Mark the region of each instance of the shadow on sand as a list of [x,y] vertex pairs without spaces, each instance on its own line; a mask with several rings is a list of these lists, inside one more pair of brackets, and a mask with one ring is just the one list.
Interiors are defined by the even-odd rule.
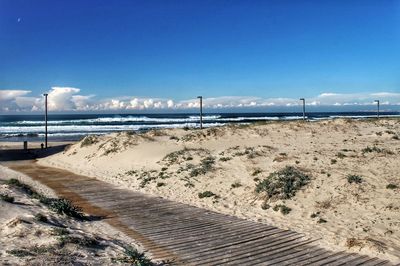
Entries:
[[58,153],[64,151],[64,150],[68,144],[62,144],[64,145],[59,145],[51,147],[49,147],[46,149],[40,149],[42,148],[24,150],[22,149],[4,149],[0,150],[0,162],[20,161],[23,160],[30,160],[42,158]]

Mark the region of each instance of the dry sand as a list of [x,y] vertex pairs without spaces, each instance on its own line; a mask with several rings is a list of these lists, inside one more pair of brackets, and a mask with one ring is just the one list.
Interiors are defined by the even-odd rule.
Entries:
[[[6,183],[11,178],[17,179],[33,188],[40,193],[49,197],[55,197],[55,192],[24,175],[0,166],[0,194],[15,198],[13,202],[8,202],[0,197],[0,265],[97,265],[107,265],[114,264],[113,259],[119,259],[125,257],[124,251],[126,247],[130,246],[140,250],[139,246],[132,242],[132,240],[105,223],[98,221],[83,221],[55,213],[48,208],[19,189]],[[39,215],[44,216],[47,220],[38,220]],[[71,241],[75,243],[60,244],[63,238],[65,243]]]
[[[388,259],[400,263],[400,120],[393,119],[369,120],[351,120],[337,119],[330,121],[308,122],[299,121],[262,123],[247,125],[235,125],[199,130],[172,129],[138,134],[126,132],[97,137],[89,137],[69,147],[64,152],[39,160],[40,164],[61,168],[100,179],[117,185],[220,212],[297,231],[316,239],[320,245],[335,250],[346,250]],[[294,166],[311,177],[310,183],[301,189],[293,198],[285,200],[267,200],[271,207],[282,203],[292,209],[287,216],[271,208],[263,210],[266,195],[255,193],[256,184],[273,172],[286,166]],[[348,183],[347,176],[353,174],[362,177],[362,183]],[[210,190],[219,197],[199,198],[198,193]]]

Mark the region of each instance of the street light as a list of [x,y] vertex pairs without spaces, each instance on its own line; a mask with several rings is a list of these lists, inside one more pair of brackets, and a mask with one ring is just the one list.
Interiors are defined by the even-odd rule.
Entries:
[[379,119],[380,104],[380,101],[378,100],[373,101],[377,103],[377,119]]
[[49,147],[48,146],[48,142],[47,137],[48,133],[47,124],[48,117],[47,106],[47,100],[48,94],[46,93],[42,95],[45,97],[45,148]]
[[301,101],[303,101],[303,121],[305,121],[305,99],[303,98],[298,99]]
[[203,113],[202,115],[202,96],[200,96],[196,97],[200,99],[200,129],[204,128],[203,127],[203,124],[202,119],[203,121],[202,117]]

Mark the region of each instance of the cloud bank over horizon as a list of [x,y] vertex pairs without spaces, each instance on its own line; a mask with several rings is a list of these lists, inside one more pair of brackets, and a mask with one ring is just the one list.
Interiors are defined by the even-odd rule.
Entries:
[[[199,108],[199,102],[196,98],[178,101],[171,99],[144,97],[126,96],[104,99],[99,99],[94,95],[81,95],[81,89],[72,87],[52,87],[48,93],[48,105],[50,111],[76,111],[80,112],[91,111],[116,111],[167,110],[181,109],[180,110]],[[388,92],[362,93],[335,93],[327,92],[306,99],[307,106],[360,106],[373,105],[376,99],[380,100],[381,105],[400,105],[400,93]],[[213,109],[224,109],[268,107],[288,107],[302,105],[298,98],[266,98],[250,96],[222,96],[220,97],[204,97],[203,102],[203,107]],[[6,113],[43,111],[44,107],[44,96],[31,96],[31,91],[27,90],[0,90],[0,112]]]

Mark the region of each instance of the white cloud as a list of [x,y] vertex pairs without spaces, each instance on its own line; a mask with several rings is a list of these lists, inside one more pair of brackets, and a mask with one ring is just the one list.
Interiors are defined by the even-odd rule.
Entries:
[[[171,109],[188,109],[199,108],[199,99],[195,98],[186,100],[176,101],[172,99],[132,97],[127,96],[108,99],[96,99],[95,95],[81,95],[81,89],[72,87],[52,87],[48,94],[49,109],[52,111],[96,111],[119,110],[134,110]],[[360,93],[340,93],[326,92],[313,97],[306,98],[306,104],[314,106],[330,106],[367,105],[374,104],[374,99],[379,99],[382,105],[400,105],[400,93],[388,92]],[[273,106],[297,106],[302,104],[297,97],[289,98],[265,98],[250,96],[223,96],[219,97],[203,98],[203,104],[204,108],[214,108],[218,109],[225,108],[266,107]],[[0,111],[6,112],[31,111],[39,111],[43,110],[44,104],[44,97],[41,95],[36,97],[32,96],[28,96],[30,90],[0,90]]]
[[51,91],[48,94],[48,102],[49,110],[57,110],[61,111],[70,110],[76,109],[76,105],[73,100],[73,96],[81,91],[77,88],[67,87],[52,87]]
[[0,90],[0,102],[14,100],[18,97],[20,97],[28,94],[32,91],[24,90]]

